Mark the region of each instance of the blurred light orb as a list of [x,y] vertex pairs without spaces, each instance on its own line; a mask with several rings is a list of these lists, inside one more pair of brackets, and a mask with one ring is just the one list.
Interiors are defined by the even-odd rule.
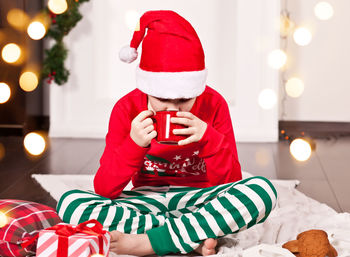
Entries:
[[261,148],[257,150],[255,154],[255,159],[258,165],[262,167],[268,166],[271,160],[269,153],[266,149],[262,148]]
[[321,20],[327,20],[331,18],[333,16],[334,12],[332,5],[327,2],[320,2],[316,4],[314,8],[314,13],[317,18]]
[[24,146],[27,151],[31,154],[36,156],[39,155],[43,153],[46,147],[46,143],[44,138],[40,135],[38,133],[32,132],[28,134],[27,134],[24,139]]
[[23,11],[19,9],[15,8],[9,11],[7,15],[7,20],[10,25],[16,29],[22,31],[26,29],[27,25],[29,22],[29,16]]
[[104,255],[100,254],[95,254],[91,255],[91,257],[106,257]]
[[11,95],[11,90],[10,88],[6,83],[0,82],[0,104],[6,103],[9,99]]
[[2,58],[3,58],[5,62],[9,63],[13,63],[17,61],[20,58],[21,54],[21,50],[19,46],[17,44],[13,43],[8,43],[10,44],[5,45],[2,50]]
[[24,91],[29,92],[30,92],[36,89],[38,85],[38,78],[36,74],[32,72],[28,71],[21,74],[19,81],[20,86]]
[[68,8],[68,5],[66,0],[49,0],[48,3],[48,7],[51,12],[55,14],[61,14],[65,12]]
[[298,161],[305,161],[309,159],[311,155],[312,150],[311,146],[306,140],[300,138],[294,139],[290,145],[290,152],[293,157]]
[[285,89],[287,93],[290,97],[296,98],[300,96],[303,93],[304,89],[304,84],[302,80],[298,78],[294,77],[289,79],[288,80],[285,85]]
[[311,42],[312,36],[311,32],[306,28],[302,27],[301,27],[299,28],[298,28],[294,31],[293,36],[295,43],[301,46],[303,46],[307,45]]
[[7,225],[8,221],[8,219],[6,215],[2,212],[0,210],[0,228],[2,228]]
[[40,22],[39,21],[35,21],[31,23],[30,24],[28,27],[27,32],[31,39],[32,38],[34,40],[38,40],[42,39],[45,35],[46,33],[46,29],[44,25]]
[[277,96],[274,90],[270,89],[265,89],[261,91],[258,98],[258,102],[261,108],[268,110],[268,109],[272,109],[277,102]]
[[140,13],[135,10],[130,10],[125,13],[125,21],[127,28],[131,31],[140,30],[139,26]]
[[287,59],[287,55],[286,54],[283,50],[279,49],[277,49],[270,52],[270,54],[268,56],[268,62],[269,66],[273,68],[274,69],[279,69],[283,67],[286,63]]

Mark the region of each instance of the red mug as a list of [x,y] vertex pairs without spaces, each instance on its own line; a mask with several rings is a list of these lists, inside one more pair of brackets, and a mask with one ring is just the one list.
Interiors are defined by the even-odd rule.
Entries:
[[154,124],[154,130],[158,131],[157,132],[157,136],[155,140],[162,144],[178,144],[178,140],[179,141],[188,137],[184,135],[177,135],[173,134],[173,129],[182,129],[187,127],[185,126],[180,124],[170,123],[171,117],[176,117],[176,113],[179,112],[175,110],[173,111],[159,111],[152,117]]

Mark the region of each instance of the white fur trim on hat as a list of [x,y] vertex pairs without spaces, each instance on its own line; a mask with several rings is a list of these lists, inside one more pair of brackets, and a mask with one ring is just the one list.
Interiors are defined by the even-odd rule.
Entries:
[[136,49],[129,46],[125,46],[120,50],[119,55],[119,57],[123,62],[130,63],[136,60],[138,55],[138,53]]
[[187,98],[192,98],[198,96],[204,92],[206,84],[207,72],[206,68],[200,71],[182,72],[155,72],[145,71],[141,69],[137,65],[136,72],[136,80],[137,88],[143,92],[147,94],[152,96],[166,99]]

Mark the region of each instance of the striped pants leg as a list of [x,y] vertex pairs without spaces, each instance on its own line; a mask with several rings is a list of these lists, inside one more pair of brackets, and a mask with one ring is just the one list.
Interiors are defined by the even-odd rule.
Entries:
[[157,187],[140,187],[130,191],[125,191],[117,198],[112,200],[98,195],[92,192],[74,190],[66,192],[61,198],[57,206],[57,210],[64,223],[78,224],[90,219],[96,219],[109,231],[117,230],[121,232],[137,234],[147,233],[154,251],[159,255],[164,255],[170,253],[187,253],[193,251],[207,238],[217,238],[247,229],[256,224],[261,223],[266,219],[276,203],[277,193],[270,181],[263,177],[252,177],[240,181],[207,188],[197,188],[173,186]]

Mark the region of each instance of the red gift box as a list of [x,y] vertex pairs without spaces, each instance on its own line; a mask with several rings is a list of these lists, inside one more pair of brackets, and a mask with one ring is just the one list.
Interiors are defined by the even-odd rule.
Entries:
[[[89,257],[94,254],[100,254],[103,256],[109,256],[110,236],[109,232],[105,231],[100,223],[96,220],[90,220],[75,226],[68,224],[61,223],[41,231],[38,236],[36,255],[38,257]],[[94,227],[89,227],[88,224],[94,224]]]

